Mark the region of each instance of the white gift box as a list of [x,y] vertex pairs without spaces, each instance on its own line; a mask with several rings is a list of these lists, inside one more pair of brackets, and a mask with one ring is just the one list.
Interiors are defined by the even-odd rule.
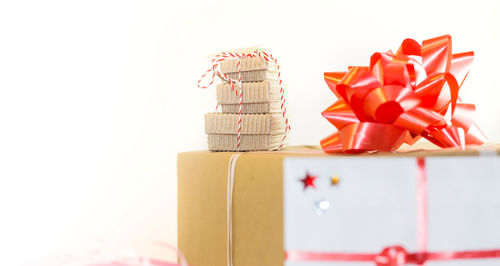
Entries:
[[[415,157],[339,157],[334,158],[285,158],[283,164],[284,194],[284,247],[286,252],[295,251],[322,253],[378,253],[385,247],[402,246],[409,252],[416,252],[418,248],[418,203],[417,199],[419,166]],[[432,252],[453,252],[469,250],[481,250],[500,249],[500,158],[496,156],[465,156],[425,157],[425,169],[428,213],[427,217],[428,237],[427,251]],[[439,261],[428,261],[426,265],[492,266],[500,264],[500,259],[478,259]],[[372,262],[310,261],[285,260],[285,266],[309,266],[324,265],[349,266],[376,265]],[[302,180],[308,174],[315,177],[315,187],[304,187]],[[340,183],[333,185],[331,178],[337,176]]]

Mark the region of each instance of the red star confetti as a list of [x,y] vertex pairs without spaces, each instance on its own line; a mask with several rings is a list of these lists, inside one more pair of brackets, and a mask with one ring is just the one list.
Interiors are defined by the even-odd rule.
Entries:
[[306,176],[302,179],[299,180],[304,184],[304,189],[307,189],[309,187],[316,188],[315,183],[314,183],[317,178],[316,176],[313,176],[308,173],[306,173]]

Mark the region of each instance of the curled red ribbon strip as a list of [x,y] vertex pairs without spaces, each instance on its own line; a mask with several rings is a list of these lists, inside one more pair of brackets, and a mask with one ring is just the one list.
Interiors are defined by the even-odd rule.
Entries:
[[338,152],[355,153],[367,151],[394,151],[404,143],[411,145],[422,137],[441,147],[455,147],[463,149],[466,145],[483,144],[487,139],[474,122],[472,117],[475,111],[475,105],[471,104],[461,103],[458,96],[459,90],[468,74],[474,56],[473,52],[452,54],[451,39],[448,35],[422,41],[422,45],[411,39],[404,40],[397,52],[373,53],[368,67],[349,67],[348,72],[324,72],[324,79],[338,99],[335,103],[322,112],[323,116],[337,128],[337,132],[321,140],[321,146],[325,152]]

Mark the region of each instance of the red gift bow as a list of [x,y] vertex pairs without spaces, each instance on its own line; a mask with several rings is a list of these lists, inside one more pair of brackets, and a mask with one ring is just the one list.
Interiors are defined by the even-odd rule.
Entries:
[[[339,100],[322,112],[323,116],[337,128],[337,132],[321,140],[321,146],[325,152],[340,152],[353,153],[367,151],[394,151],[404,143],[412,145],[422,136],[440,147],[458,147],[463,149],[466,145],[483,144],[487,139],[473,121],[472,116],[475,111],[475,105],[459,102],[458,92],[469,71],[474,56],[473,52],[451,54],[451,36],[446,35],[422,41],[422,45],[411,39],[404,40],[397,52],[374,53],[371,58],[369,67],[350,67],[348,72],[324,72],[325,81]],[[445,115],[452,115],[447,119]]]

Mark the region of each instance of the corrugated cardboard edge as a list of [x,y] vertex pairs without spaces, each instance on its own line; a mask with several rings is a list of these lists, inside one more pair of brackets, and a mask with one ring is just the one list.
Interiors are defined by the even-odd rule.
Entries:
[[[256,151],[269,150],[270,144],[270,135],[242,135],[240,141],[240,151]],[[208,147],[210,151],[237,151],[237,135],[208,135]]]
[[[280,147],[283,137],[282,133],[277,135],[242,135],[240,142],[240,147],[239,151],[266,151],[276,149]],[[208,140],[208,147],[210,151],[238,151],[237,142],[237,135],[225,135],[211,134],[207,136]],[[283,144],[286,146],[286,143]]]
[[[269,82],[263,81],[261,82],[250,82],[241,84],[243,88],[242,101],[244,103],[262,103],[267,102],[271,100],[270,86]],[[239,104],[239,98],[233,90],[230,84],[223,83],[217,85],[217,100],[218,104]]]
[[[283,120],[279,114],[242,114],[241,134],[274,134],[278,132],[284,131]],[[238,114],[216,113],[207,113],[205,116],[205,134],[237,134],[238,128]]]
[[[242,83],[243,82],[254,82],[268,80],[279,80],[278,73],[279,72],[264,70],[255,70],[253,71],[249,71],[241,72]],[[237,72],[235,73],[227,73],[227,76],[233,80],[238,80],[238,74]]]
[[[273,113],[277,113],[281,112],[280,105],[281,107],[280,102],[270,102],[266,103],[252,103],[242,104],[242,113],[247,114],[256,114]],[[239,111],[239,105],[237,104],[220,104],[223,113],[238,113]]]
[[[268,61],[262,58],[258,57],[252,57],[250,58],[244,58],[240,60],[240,70],[243,71],[266,70],[276,71],[277,67],[275,63],[271,61]],[[234,73],[238,72],[238,59],[228,59],[220,62],[220,68],[223,73]]]

